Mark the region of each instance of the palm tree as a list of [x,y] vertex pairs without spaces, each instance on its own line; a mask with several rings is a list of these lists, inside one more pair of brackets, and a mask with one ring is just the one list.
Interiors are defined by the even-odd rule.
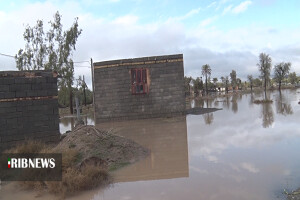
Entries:
[[205,83],[206,95],[207,93],[207,80],[209,79],[207,79],[211,74],[211,69],[209,65],[207,64],[206,64],[202,66],[202,75],[205,76]]

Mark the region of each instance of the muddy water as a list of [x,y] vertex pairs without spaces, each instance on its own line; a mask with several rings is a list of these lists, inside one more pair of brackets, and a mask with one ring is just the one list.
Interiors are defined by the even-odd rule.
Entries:
[[[73,130],[73,129],[75,125],[76,117],[72,116],[65,116],[60,119],[60,125],[59,123],[60,133],[65,133],[67,131]],[[83,120],[85,124],[90,125],[94,125],[94,118],[92,114],[90,114],[82,116],[82,120]]]
[[223,110],[201,115],[189,115],[184,118],[135,121],[128,123],[101,124],[97,127],[116,127],[116,131],[123,136],[128,137],[151,149],[152,151],[151,157],[141,162],[127,167],[115,173],[117,183],[111,188],[98,193],[91,199],[98,200],[131,199],[168,199],[172,200],[193,199],[220,199],[224,200],[259,199],[269,200],[285,198],[282,194],[284,188],[290,190],[300,187],[300,161],[299,157],[300,143],[300,106],[297,102],[300,98],[300,90],[284,90],[280,95],[276,90],[267,96],[273,100],[273,104],[252,104],[253,100],[264,98],[261,93],[256,94],[238,95],[206,101],[197,101],[191,102],[191,107],[212,107],[223,108]]
[[[98,128],[109,129],[113,132],[132,139],[151,150],[151,155],[144,160],[132,165],[127,166],[118,171],[114,172],[115,182],[113,186],[103,190],[97,189],[79,194],[70,199],[83,199],[104,200],[127,199],[140,200],[138,199],[190,200],[199,199],[246,200],[261,199],[265,200],[284,199],[283,189],[291,190],[300,187],[300,161],[299,157],[300,145],[300,106],[298,102],[300,98],[300,90],[283,90],[280,95],[277,90],[267,95],[274,102],[270,104],[252,104],[254,99],[263,99],[263,94],[257,93],[220,98],[202,101],[193,101],[188,105],[192,107],[217,108],[222,108],[222,110],[202,115],[190,115],[182,117],[163,119],[155,119],[96,124]],[[32,195],[24,192],[18,192],[13,194],[25,197]],[[71,127],[71,123],[66,121],[63,127]],[[7,192],[2,188],[2,193],[8,197]],[[51,198],[46,195],[36,199]],[[93,123],[92,118],[89,123]]]

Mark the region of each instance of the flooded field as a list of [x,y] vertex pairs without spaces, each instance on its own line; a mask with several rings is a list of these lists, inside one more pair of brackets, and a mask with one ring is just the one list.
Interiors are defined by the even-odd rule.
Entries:
[[[151,155],[144,160],[132,165],[128,165],[118,171],[114,172],[115,182],[111,188],[88,191],[69,198],[71,199],[113,200],[118,199],[134,200],[143,199],[147,200],[162,199],[166,200],[199,199],[246,200],[261,199],[265,200],[284,199],[283,189],[292,190],[300,187],[300,161],[299,157],[300,143],[300,106],[298,102],[300,98],[300,89],[297,90],[283,90],[280,94],[277,90],[267,95],[274,103],[262,104],[253,104],[253,100],[265,98],[262,93],[257,93],[218,98],[210,100],[194,100],[190,103],[190,107],[222,108],[222,110],[202,115],[189,115],[181,117],[162,119],[153,119],[96,124],[97,128],[110,129],[115,133],[130,138],[151,150]],[[65,132],[71,125],[70,119],[64,117],[65,121],[61,121],[61,132]],[[93,123],[92,117],[86,117],[87,123]]]
[[[160,120],[146,120],[127,123],[113,123],[120,134],[133,139],[152,150],[151,157],[139,163],[126,167],[115,174],[117,183],[111,188],[98,193],[93,199],[105,200],[122,199],[217,199],[228,200],[239,199],[262,199],[266,200],[277,199],[284,199],[283,189],[291,190],[300,187],[300,161],[299,157],[300,143],[300,127],[299,123],[300,113],[300,106],[298,102],[300,98],[300,90],[283,90],[280,95],[277,90],[268,95],[273,100],[273,104],[252,104],[253,99],[262,99],[264,94],[248,94],[216,99],[207,101],[193,101],[192,106],[224,108],[223,110],[201,115],[189,115],[183,118]],[[98,127],[110,127],[110,125],[104,124]]]

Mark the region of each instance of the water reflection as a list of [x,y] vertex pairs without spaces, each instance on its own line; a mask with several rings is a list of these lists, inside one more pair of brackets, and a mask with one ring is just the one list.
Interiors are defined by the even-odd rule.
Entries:
[[297,189],[300,185],[300,161],[298,157],[300,145],[300,132],[298,120],[300,116],[300,107],[298,103],[300,92],[287,90],[282,92],[281,97],[276,90],[266,97],[273,99],[274,103],[264,104],[252,104],[253,100],[264,98],[264,93],[254,93],[242,96],[217,98],[210,102],[206,101],[194,101],[194,105],[205,108],[211,106],[223,108],[223,110],[203,115],[190,115],[182,119],[165,119],[143,120],[101,124],[97,125],[100,129],[114,127],[114,131],[122,136],[130,138],[151,149],[152,153],[148,158],[133,165],[128,166],[115,173],[117,183],[113,188],[102,191],[96,191],[92,199],[97,200],[132,199],[145,199],[184,200],[202,199],[247,200],[259,199],[270,200],[281,198],[283,189]]
[[187,129],[185,116],[180,117],[165,119],[156,119],[134,120],[123,122],[106,123],[96,124],[97,128],[104,129],[109,129],[113,127],[116,134],[132,139],[143,146],[151,150],[151,155],[145,159],[133,165],[128,166],[114,173],[114,178],[116,182],[125,182],[145,180],[152,180],[176,178],[189,176],[188,159]]
[[273,124],[274,120],[274,115],[272,105],[272,103],[264,103],[260,106],[262,106],[262,124],[264,128],[270,127]]
[[[113,132],[132,139],[151,150],[152,154],[146,159],[115,172],[116,182],[110,189],[92,191],[71,197],[73,199],[111,200],[122,199],[192,200],[197,199],[246,200],[262,199],[269,200],[283,199],[282,192],[284,188],[292,190],[300,187],[300,161],[299,157],[300,145],[300,127],[299,123],[300,109],[298,102],[300,98],[300,90],[284,90],[280,98],[278,91],[271,92],[268,97],[273,99],[274,103],[264,104],[248,104],[253,99],[264,98],[264,93],[255,93],[237,98],[238,110],[234,114],[231,105],[231,97],[217,98],[218,106],[228,108],[213,113],[213,123],[207,124],[210,120],[203,120],[204,116],[198,115],[191,115],[181,118],[158,119],[140,120],[98,124],[99,128],[109,129],[114,126]],[[16,198],[3,198],[6,199],[26,199],[26,196],[18,194]],[[69,124],[65,122],[61,122],[62,127]],[[13,188],[9,194],[17,193]],[[210,104],[204,101],[204,107]],[[35,195],[31,195],[28,199],[33,199]]]
[[238,109],[238,105],[237,101],[238,99],[238,95],[233,95],[232,98],[231,103],[232,101],[232,107],[231,107],[233,112],[236,113],[237,113]]
[[214,115],[213,117],[213,113],[214,112],[210,113],[203,114],[203,119],[204,117],[205,124],[209,125],[213,123]]
[[[66,116],[61,118],[60,119],[60,125],[59,123],[60,130],[61,135],[67,131],[73,130],[75,126],[76,118],[75,116]],[[88,114],[90,115],[82,115],[81,117],[85,124],[90,125],[94,125],[94,118],[92,114]]]
[[293,110],[291,105],[287,99],[286,100],[284,93],[283,95],[281,91],[280,91],[277,97],[276,102],[276,112],[283,115],[289,115],[293,114]]
[[223,107],[227,109],[231,108],[230,107],[230,97],[228,96],[226,96],[224,101],[223,102]]

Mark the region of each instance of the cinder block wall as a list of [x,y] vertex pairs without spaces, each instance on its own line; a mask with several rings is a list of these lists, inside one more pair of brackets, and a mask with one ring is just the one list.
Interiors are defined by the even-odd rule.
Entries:
[[0,72],[0,151],[12,147],[22,141],[29,139],[41,140],[47,142],[51,142],[58,141],[59,137],[59,126],[58,103],[57,97],[58,93],[57,88],[57,78],[51,71],[29,71],[23,72],[9,71]]
[[[167,117],[185,113],[184,73],[183,60],[183,54],[177,54],[179,55],[156,56],[139,58],[108,61],[94,63],[94,87],[95,117],[96,123],[103,121],[113,120],[136,119],[156,117]],[[145,94],[133,95],[131,91],[131,69],[135,68],[147,68],[149,79],[147,80],[149,85],[149,93]]]

